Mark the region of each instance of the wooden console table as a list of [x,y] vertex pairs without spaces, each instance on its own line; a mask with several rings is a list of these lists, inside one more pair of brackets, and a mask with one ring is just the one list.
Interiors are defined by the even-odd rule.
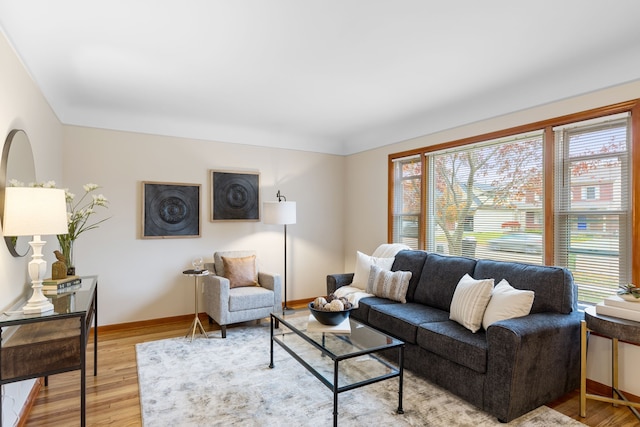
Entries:
[[[45,377],[45,386],[48,386],[48,376],[68,371],[81,370],[80,396],[81,400],[81,426],[86,426],[86,348],[92,323],[94,327],[94,376],[97,376],[97,276],[84,276],[81,284],[58,293],[44,294],[53,301],[54,310],[46,313],[26,315],[21,312],[11,312],[0,314],[0,385],[34,378]],[[0,404],[0,426],[2,423],[2,409]]]

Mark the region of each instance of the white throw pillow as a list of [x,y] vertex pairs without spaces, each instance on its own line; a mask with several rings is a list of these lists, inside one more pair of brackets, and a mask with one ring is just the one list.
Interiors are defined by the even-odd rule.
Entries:
[[366,292],[376,296],[389,299],[403,303],[406,303],[406,295],[412,273],[409,271],[398,271],[392,272],[381,268],[375,265],[371,265],[370,272]]
[[487,279],[477,280],[466,274],[460,280],[454,292],[450,308],[450,319],[459,323],[474,333],[478,331],[482,325],[483,316],[490,299],[494,283],[494,279]]
[[351,285],[364,291],[367,286],[370,273],[370,269],[372,265],[376,265],[386,270],[390,270],[396,257],[388,258],[378,258],[367,255],[357,251],[356,265],[353,279]]
[[529,314],[534,300],[534,291],[514,289],[507,280],[503,279],[495,287],[492,292],[491,298],[485,311],[482,323],[485,330],[489,325],[500,320],[509,319],[524,316]]

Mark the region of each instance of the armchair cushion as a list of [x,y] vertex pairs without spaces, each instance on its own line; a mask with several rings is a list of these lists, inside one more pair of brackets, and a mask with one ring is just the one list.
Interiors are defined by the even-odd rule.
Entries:
[[258,285],[256,278],[255,255],[250,256],[235,258],[222,256],[222,259],[225,273],[224,276],[229,279],[231,288],[254,286]]
[[[234,258],[238,258],[250,256],[257,255],[256,251],[252,250],[233,250],[229,251],[218,251],[214,252],[213,257],[214,259],[215,275],[225,277],[225,271],[223,262],[221,257]],[[256,275],[260,270],[258,261],[256,263]]]
[[229,311],[234,312],[261,308],[274,307],[274,296],[273,291],[260,287],[240,287],[229,290]]

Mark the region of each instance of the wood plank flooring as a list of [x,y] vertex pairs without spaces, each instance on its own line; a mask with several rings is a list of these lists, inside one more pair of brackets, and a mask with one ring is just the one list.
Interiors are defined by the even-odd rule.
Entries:
[[[193,318],[185,319],[124,329],[99,331],[98,348],[98,377],[93,377],[93,344],[89,342],[87,358],[87,426],[141,426],[136,363],[135,344],[167,338],[182,336],[186,333]],[[49,378],[49,386],[41,388],[24,425],[31,427],[42,426],[80,426],[79,371],[55,375]],[[577,390],[548,405],[559,411],[589,426],[596,427],[613,427],[640,426],[640,423],[626,407],[617,407],[601,402],[591,400],[587,401],[587,418],[579,417],[579,394]],[[214,331],[220,329],[215,325],[210,325],[204,319],[203,324],[207,330]],[[233,328],[228,328],[228,334],[233,334]]]

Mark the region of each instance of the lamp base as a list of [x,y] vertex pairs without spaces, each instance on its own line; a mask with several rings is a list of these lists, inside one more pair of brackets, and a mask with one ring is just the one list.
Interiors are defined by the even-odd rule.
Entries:
[[50,300],[43,295],[42,290],[42,284],[37,284],[32,286],[33,292],[32,296],[22,310],[24,314],[39,314],[48,312],[54,310],[54,307]]
[[39,314],[51,311],[55,308],[50,300],[43,295],[42,288],[42,280],[41,278],[46,270],[47,263],[43,258],[42,249],[46,242],[41,240],[40,235],[34,235],[33,240],[28,243],[33,249],[32,258],[28,266],[32,287],[33,293],[27,303],[23,308],[23,314]]
[[53,304],[47,299],[45,302],[35,303],[30,302],[26,304],[23,308],[23,314],[39,314],[48,312],[54,310]]

